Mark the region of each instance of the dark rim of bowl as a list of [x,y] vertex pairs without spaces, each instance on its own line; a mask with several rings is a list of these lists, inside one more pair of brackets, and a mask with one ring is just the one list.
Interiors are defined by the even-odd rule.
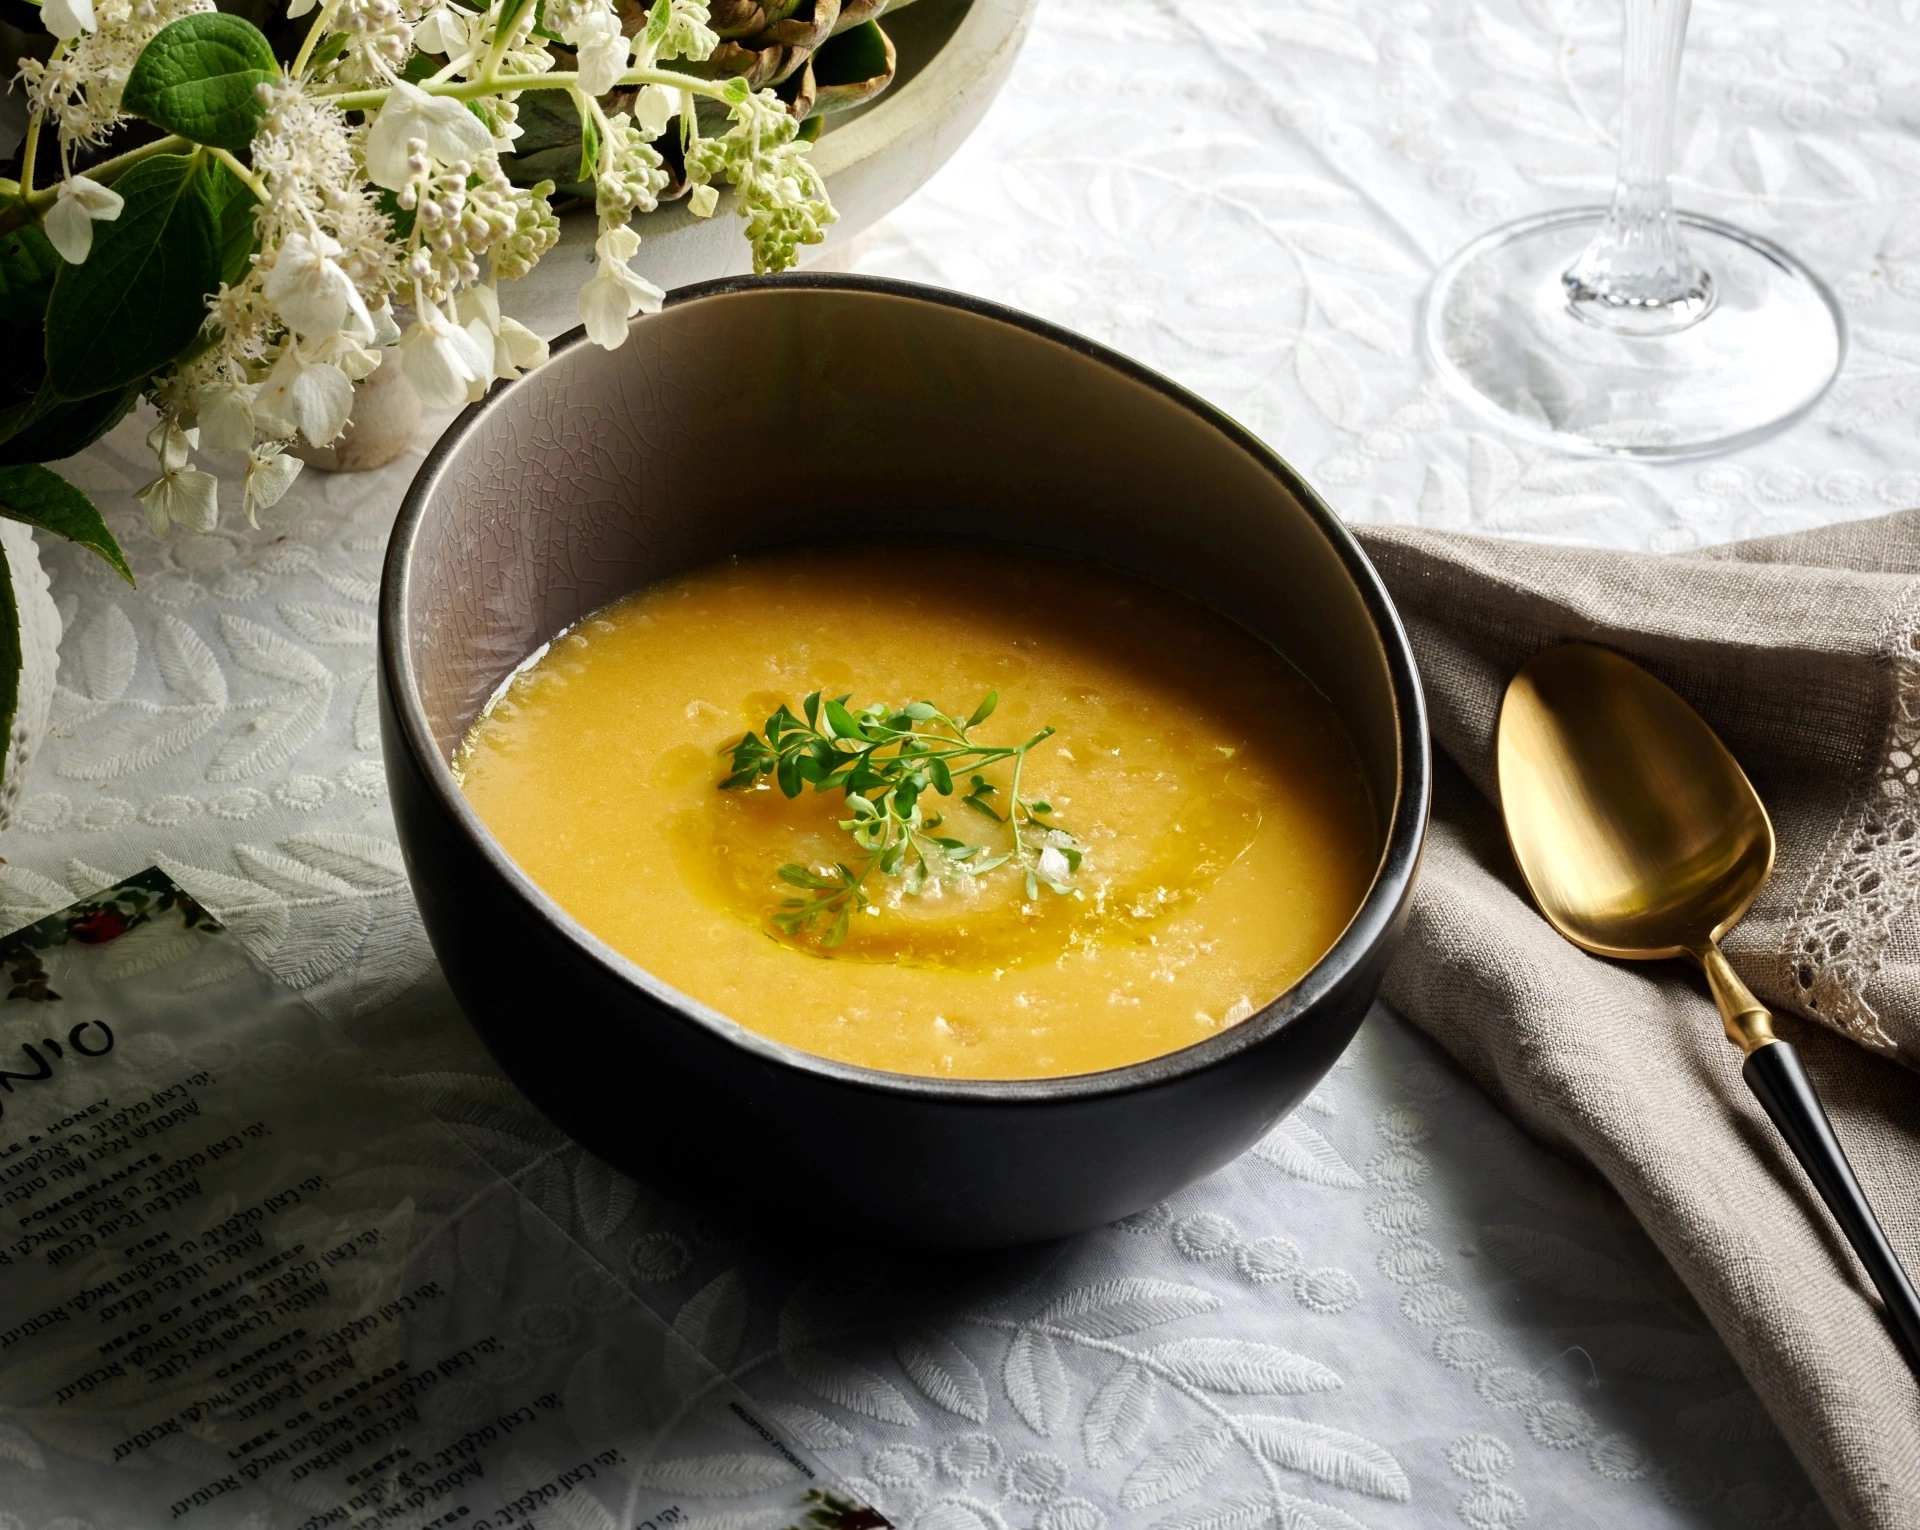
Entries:
[[[1116,1068],[1056,1077],[991,1081],[895,1073],[826,1058],[759,1034],[661,980],[587,931],[507,856],[467,802],[428,727],[404,636],[411,553],[421,518],[443,468],[477,422],[508,392],[534,383],[546,366],[498,384],[456,418],[422,462],[396,517],[384,565],[379,611],[379,660],[405,741],[442,806],[529,907],[581,950],[686,1022],[691,1022],[761,1058],[848,1086],[983,1105],[1123,1095],[1226,1064],[1287,1026],[1341,984],[1387,935],[1412,890],[1427,828],[1431,766],[1425,700],[1408,638],[1384,585],[1361,547],[1332,510],[1289,464],[1234,420],[1163,375],[1080,335],[1033,316],[978,297],[896,279],[839,274],[789,273],[778,276],[724,278],[673,289],[665,307],[763,291],[806,289],[880,296],[933,304],[1027,332],[1128,377],[1194,414],[1271,473],[1303,508],[1344,564],[1376,629],[1387,663],[1399,732],[1399,784],[1379,865],[1364,900],[1332,947],[1296,983],[1246,1019],[1188,1047]],[[554,340],[550,359],[588,341],[581,326]]]

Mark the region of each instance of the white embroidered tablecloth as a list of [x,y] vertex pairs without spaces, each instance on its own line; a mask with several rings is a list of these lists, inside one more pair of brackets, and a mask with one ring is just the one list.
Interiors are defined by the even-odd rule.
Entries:
[[[931,1530],[1415,1526],[1818,1525],[1825,1517],[1722,1349],[1629,1220],[1598,1182],[1527,1143],[1425,1040],[1383,1012],[1297,1117],[1236,1166],[1117,1229],[987,1266],[902,1267],[853,1228],[821,1228],[805,1247],[761,1247],[726,1225],[667,1207],[559,1141],[493,1073],[439,989],[399,865],[377,751],[372,672],[379,553],[415,457],[371,476],[306,475],[263,527],[155,542],[127,494],[152,471],[131,423],[72,467],[107,509],[142,581],[134,593],[64,546],[47,554],[66,627],[56,735],[35,764],[0,873],[9,924],[158,861],[252,936],[277,969],[358,1030],[427,1102],[552,1208],[811,1447],[901,1521]],[[1046,1],[1011,84],[976,137],[920,195],[837,257],[854,268],[966,288],[1069,324],[1174,375],[1263,433],[1348,515],[1663,550],[1920,503],[1920,0],[1697,4],[1680,114],[1680,200],[1787,242],[1833,281],[1853,323],[1853,352],[1831,397],[1789,435],[1711,463],[1657,468],[1565,458],[1501,440],[1437,394],[1411,346],[1418,299],[1435,263],[1473,234],[1520,212],[1604,197],[1617,121],[1617,7],[1571,0]]]

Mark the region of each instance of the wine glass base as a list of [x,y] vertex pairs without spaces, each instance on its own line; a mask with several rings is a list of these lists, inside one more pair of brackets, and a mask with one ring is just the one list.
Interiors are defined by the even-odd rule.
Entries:
[[1511,432],[1575,453],[1678,459],[1732,450],[1779,430],[1811,410],[1838,374],[1846,348],[1844,317],[1826,284],[1776,244],[1717,220],[1683,212],[1676,216],[1694,260],[1712,277],[1713,301],[1698,322],[1667,333],[1631,333],[1574,314],[1563,278],[1605,220],[1605,207],[1554,211],[1497,228],[1460,250],[1437,274],[1428,294],[1421,328],[1425,350],[1452,393]]

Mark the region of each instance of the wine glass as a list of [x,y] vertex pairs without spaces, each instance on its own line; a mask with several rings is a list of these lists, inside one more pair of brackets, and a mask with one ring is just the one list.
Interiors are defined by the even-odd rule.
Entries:
[[1678,77],[1690,0],[1623,0],[1625,102],[1617,181],[1610,205],[1544,213],[1497,228],[1462,249],[1439,271],[1427,298],[1422,339],[1443,380],[1470,405],[1517,433],[1572,451],[1648,458],[1701,456],[1738,447],[1782,428],[1811,409],[1835,379],[1845,352],[1844,317],[1824,282],[1768,239],[1711,218],[1673,210],[1669,182]]

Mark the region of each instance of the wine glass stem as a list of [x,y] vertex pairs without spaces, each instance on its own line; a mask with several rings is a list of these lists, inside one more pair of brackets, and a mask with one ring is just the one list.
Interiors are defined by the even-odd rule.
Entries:
[[1668,333],[1699,321],[1713,305],[1712,282],[1689,254],[1674,217],[1669,184],[1679,71],[1690,0],[1623,0],[1625,17],[1623,63],[1625,99],[1617,182],[1603,227],[1563,278],[1570,305],[1579,317],[1603,327],[1643,334]]

